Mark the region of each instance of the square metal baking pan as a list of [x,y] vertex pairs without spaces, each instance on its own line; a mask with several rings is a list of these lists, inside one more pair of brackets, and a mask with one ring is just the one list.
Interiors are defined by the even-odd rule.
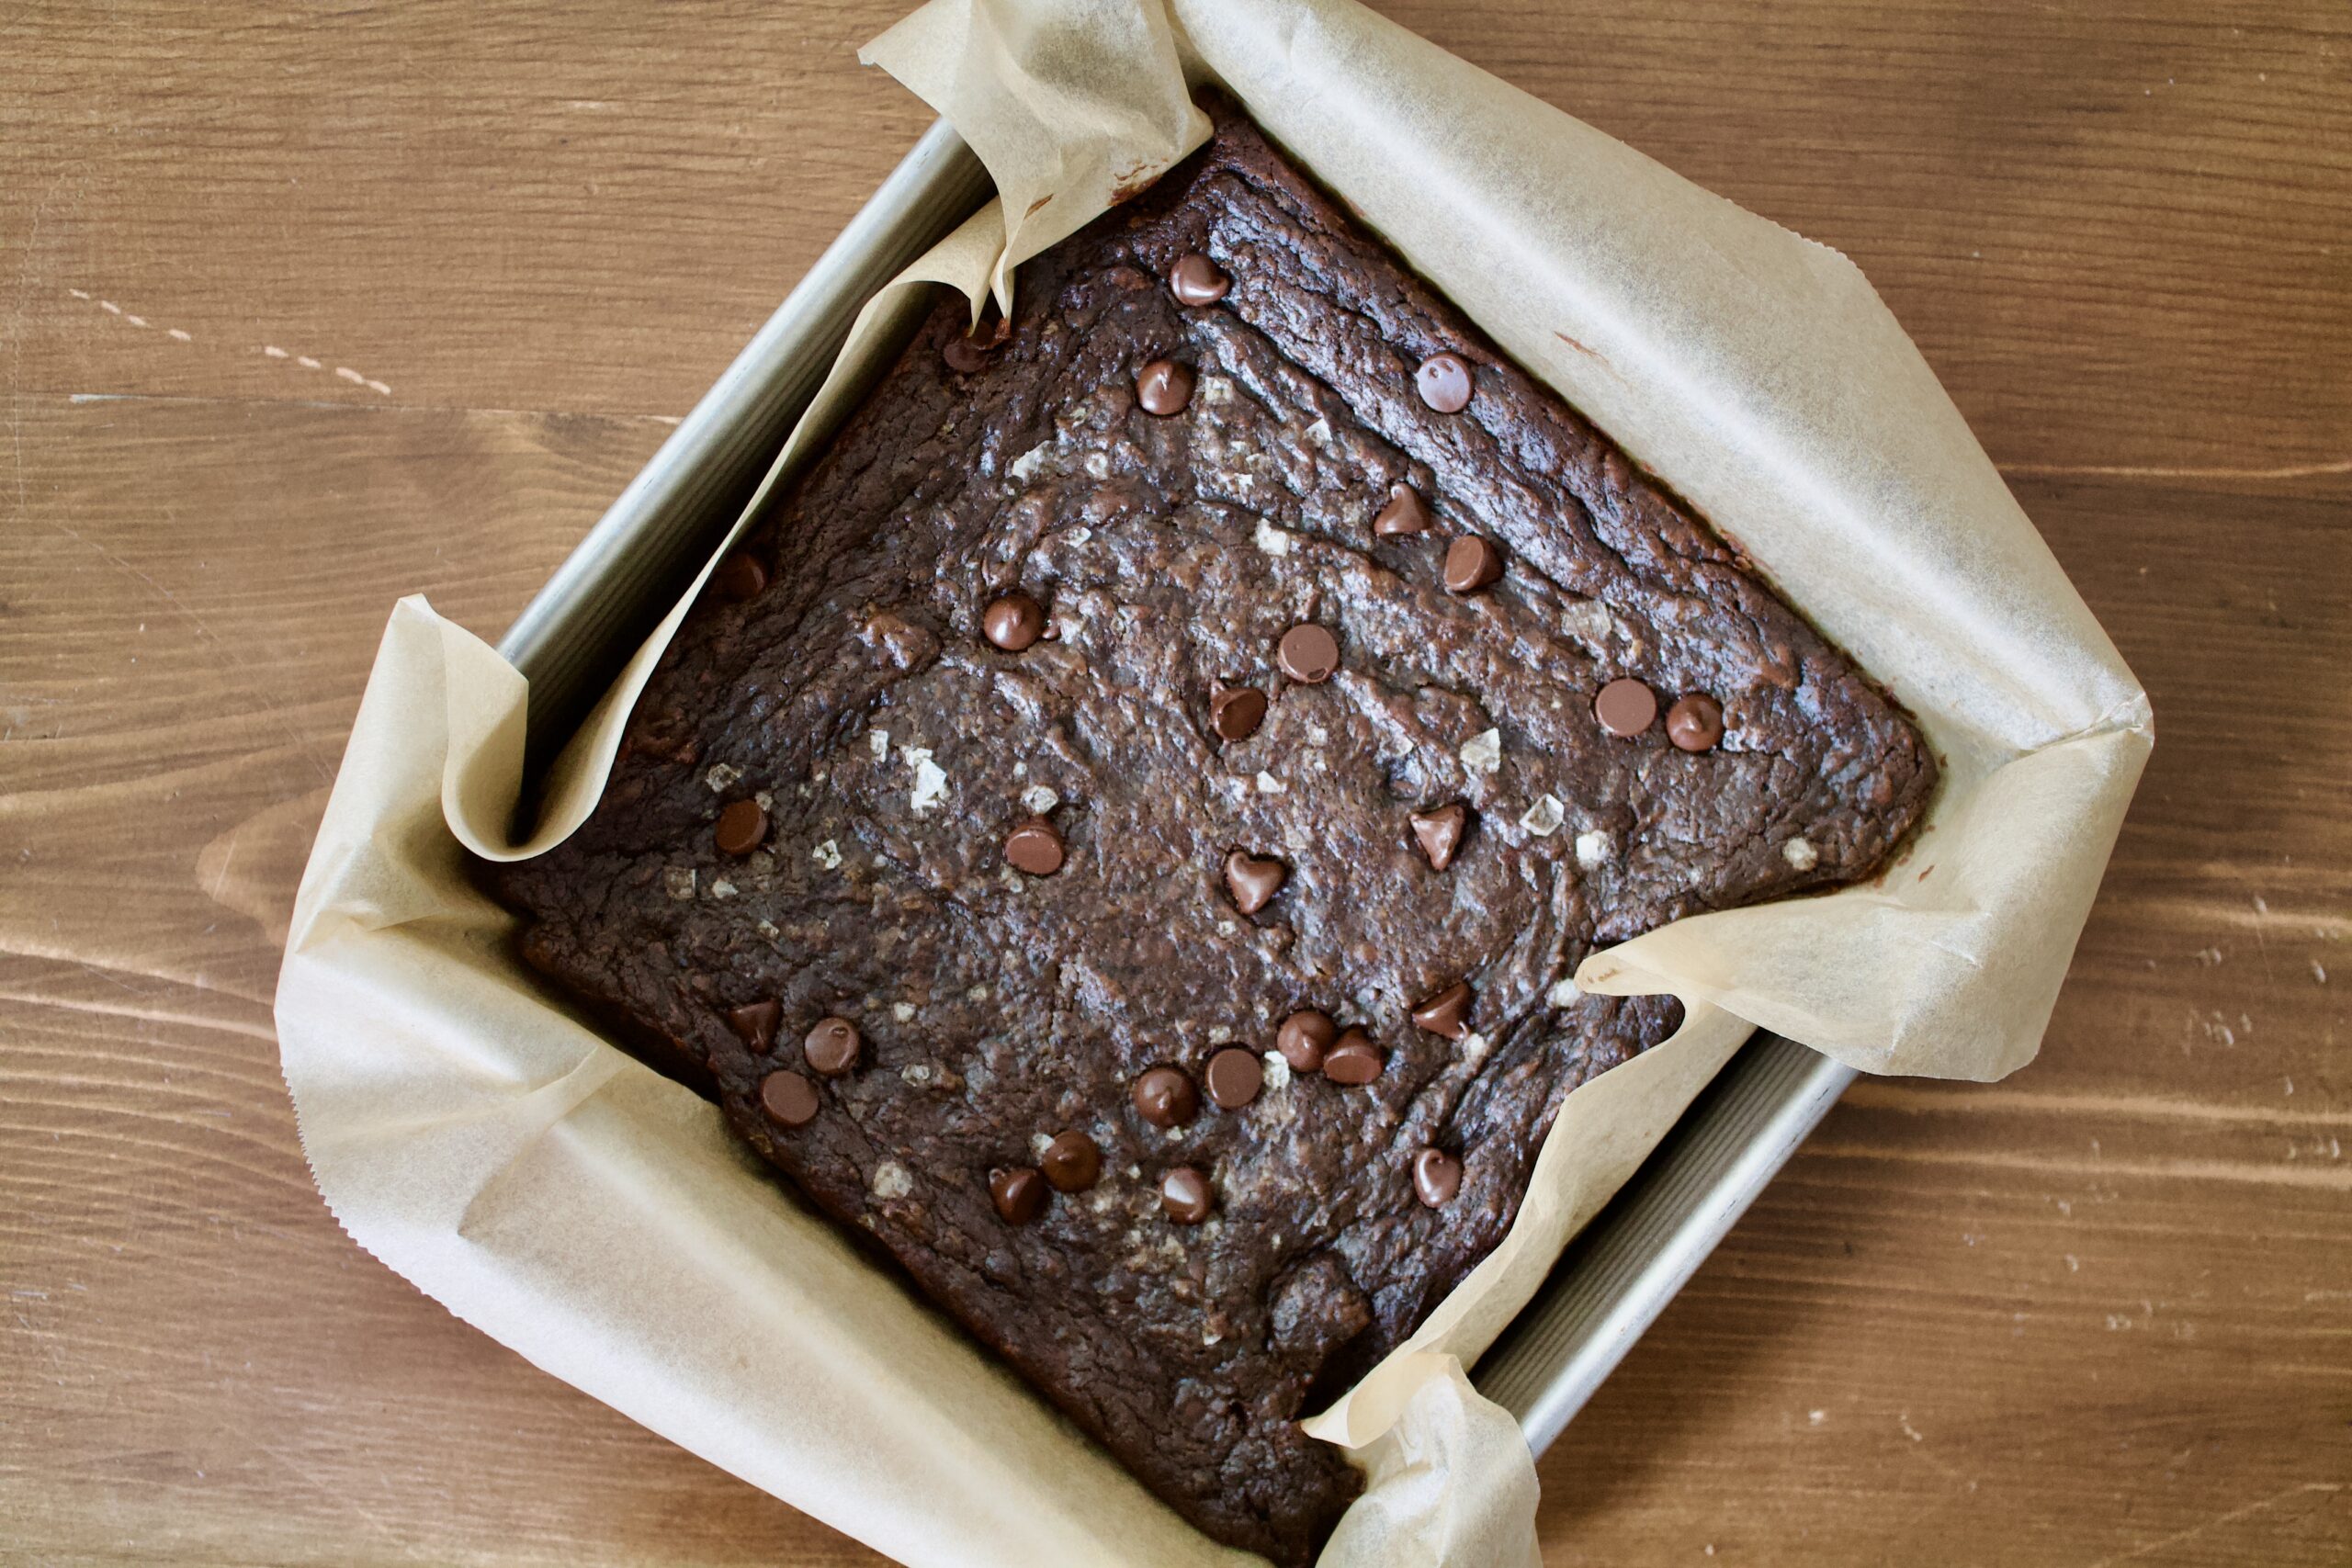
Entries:
[[[823,380],[859,310],[884,284],[978,209],[992,191],[984,168],[944,119],[911,151],[509,628],[498,648],[530,681],[531,751],[542,758],[557,748],[741,511],[786,436]],[[1539,1293],[1472,1371],[1480,1391],[1518,1416],[1536,1453],[1548,1446],[1850,1083],[1853,1072],[1803,1046],[1759,1032],[1742,1048],[1607,1208],[1572,1243]],[[929,306],[922,291],[910,291],[857,374],[877,376]]]

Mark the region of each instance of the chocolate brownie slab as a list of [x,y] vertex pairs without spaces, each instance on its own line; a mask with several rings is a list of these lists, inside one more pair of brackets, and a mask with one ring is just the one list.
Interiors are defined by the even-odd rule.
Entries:
[[1290,1564],[1308,1562],[1360,1484],[1351,1467],[1295,1425],[1402,1340],[1506,1232],[1556,1107],[1573,1088],[1670,1034],[1678,1003],[1579,995],[1568,976],[1588,952],[1679,917],[1866,878],[1922,812],[1935,769],[1912,727],[1685,508],[1482,336],[1222,103],[1212,141],[1148,192],[1023,267],[1013,318],[967,336],[963,301],[944,300],[880,387],[718,574],[651,680],[601,807],[569,843],[497,874],[532,963],[607,1010],[622,1032],[708,1074],[741,1134],[828,1213],[869,1233],[933,1297],[1208,1535]]

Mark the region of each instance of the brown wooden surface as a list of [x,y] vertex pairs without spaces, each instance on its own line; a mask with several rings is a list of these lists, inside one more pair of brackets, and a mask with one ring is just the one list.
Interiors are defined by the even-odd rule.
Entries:
[[[641,1431],[458,1324],[342,1236],[310,1186],[275,1061],[268,1005],[289,896],[390,600],[406,590],[494,636],[929,118],[853,56],[905,3],[282,6],[18,3],[0,8],[0,1561],[48,1563],[848,1563],[872,1554]],[[1383,7],[1440,42],[1860,263],[1916,337],[2154,696],[2162,737],[2040,1061],[1996,1088],[1876,1081],[1858,1087],[1542,1464],[1549,1562],[2345,1563],[2352,1550],[2352,1094],[2345,999],[2352,981],[2352,24],[2339,1],[1786,0],[1555,6],[1413,0]]]

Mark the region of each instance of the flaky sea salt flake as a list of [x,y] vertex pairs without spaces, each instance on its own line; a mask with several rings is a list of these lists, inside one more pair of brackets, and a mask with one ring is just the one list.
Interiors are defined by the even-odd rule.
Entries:
[[911,747],[905,750],[904,754],[913,772],[913,785],[910,801],[911,809],[918,815],[922,815],[945,798],[948,784],[947,775],[933,760],[930,749]]

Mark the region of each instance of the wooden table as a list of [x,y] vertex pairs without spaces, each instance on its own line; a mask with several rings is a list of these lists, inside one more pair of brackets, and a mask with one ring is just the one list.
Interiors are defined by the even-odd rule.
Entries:
[[[842,1563],[871,1553],[640,1430],[457,1323],[347,1241],[309,1183],[274,1055],[269,1003],[290,896],[390,603],[407,591],[494,637],[930,118],[854,55],[908,0],[668,6],[18,4],[0,18],[0,1561],[39,1563]],[[2039,1062],[1996,1088],[1868,1081],[1852,1093],[1542,1465],[1549,1562],[2341,1563],[2352,1558],[2352,13],[2328,0],[1577,5],[1398,3],[1398,20],[1861,264],[1911,331],[2154,696],[2162,737]]]

